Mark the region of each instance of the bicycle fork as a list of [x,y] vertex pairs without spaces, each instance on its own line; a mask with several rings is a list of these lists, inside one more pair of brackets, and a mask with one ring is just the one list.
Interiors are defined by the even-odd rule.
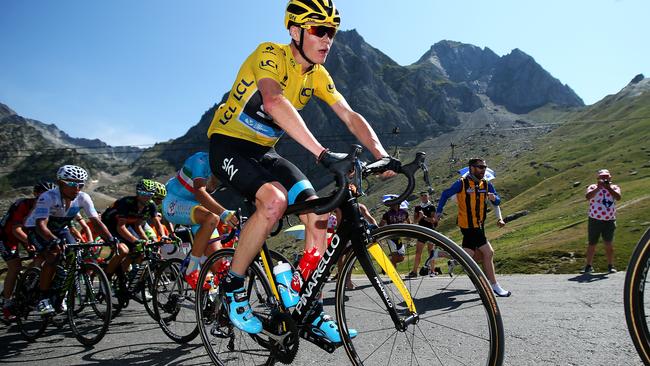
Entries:
[[[372,285],[380,296],[398,331],[405,332],[409,325],[419,322],[419,317],[410,293],[399,275],[395,267],[386,255],[378,243],[374,242],[367,249],[361,246],[354,246],[354,250],[358,260]],[[381,279],[377,274],[371,261],[370,256],[374,259],[389,277],[398,290],[410,311],[410,315],[404,319],[400,318],[391,300]]]

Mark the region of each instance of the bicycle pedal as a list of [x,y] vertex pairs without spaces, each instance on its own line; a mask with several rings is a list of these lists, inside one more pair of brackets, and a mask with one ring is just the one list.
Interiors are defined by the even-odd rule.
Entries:
[[300,337],[314,344],[329,353],[333,353],[336,349],[342,345],[342,343],[337,344],[330,341],[326,338],[320,336],[312,332],[308,329],[302,328],[299,332]]

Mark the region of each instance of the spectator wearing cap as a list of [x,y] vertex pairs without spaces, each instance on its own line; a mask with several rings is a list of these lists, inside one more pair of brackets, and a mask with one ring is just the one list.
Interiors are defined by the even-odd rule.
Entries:
[[596,247],[600,237],[602,236],[604,244],[609,273],[616,273],[613,263],[614,259],[613,250],[613,242],[616,225],[616,206],[615,201],[621,200],[621,190],[619,186],[612,183],[612,177],[610,173],[607,169],[600,169],[597,174],[597,184],[590,185],[587,189],[586,198],[589,202],[588,223],[588,243],[586,255],[586,264],[582,273],[589,273],[593,272],[593,268],[592,264]]

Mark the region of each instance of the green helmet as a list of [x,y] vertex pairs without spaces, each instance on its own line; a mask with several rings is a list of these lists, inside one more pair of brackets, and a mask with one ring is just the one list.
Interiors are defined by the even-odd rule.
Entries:
[[154,181],[155,189],[154,198],[161,199],[165,198],[167,194],[167,192],[165,184],[159,183],[161,182]]
[[140,193],[144,193],[145,195],[148,193],[152,195],[156,193],[156,190],[155,181],[148,179],[142,179],[137,183],[136,188],[136,192]]

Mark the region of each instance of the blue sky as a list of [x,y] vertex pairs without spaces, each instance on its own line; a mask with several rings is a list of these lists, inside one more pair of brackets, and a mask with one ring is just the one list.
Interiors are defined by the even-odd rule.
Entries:
[[[241,1],[207,0],[182,1],[168,0],[59,0],[53,1],[1,0],[0,8],[0,100],[23,116],[54,124],[74,137],[99,138],[113,145],[147,144],[180,136],[196,123],[202,114],[229,89],[241,63],[257,44],[264,41],[287,42],[289,37],[283,28],[284,0],[255,0]],[[402,65],[413,63],[437,41],[448,39],[490,48],[501,56],[517,47],[532,56],[551,74],[570,86],[588,105],[621,89],[639,72],[650,77],[647,16],[650,12],[650,2],[646,0],[569,0],[523,1],[519,0],[471,1],[404,0],[400,1],[364,0],[336,0],[342,16],[342,29],[355,29],[371,44]]]

